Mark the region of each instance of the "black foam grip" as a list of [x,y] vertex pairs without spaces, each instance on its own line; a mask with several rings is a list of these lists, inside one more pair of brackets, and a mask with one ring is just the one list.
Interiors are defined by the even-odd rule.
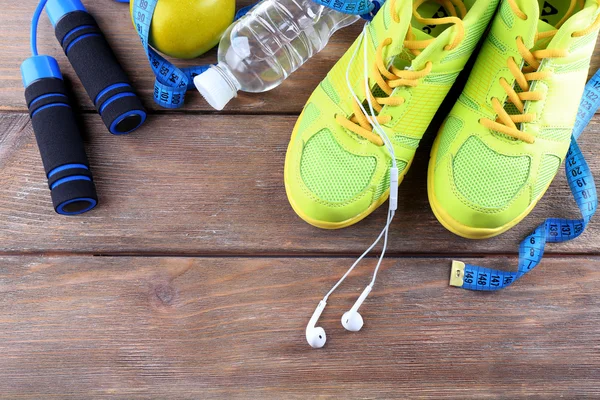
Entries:
[[[84,146],[73,111],[70,106],[63,81],[55,78],[44,78],[33,83],[26,90],[26,98],[30,112],[32,124],[46,174],[48,178],[55,210],[64,214],[74,214],[86,208],[85,202],[93,207],[97,202],[97,196]],[[65,204],[71,202],[70,206]]]
[[52,174],[48,179],[48,185],[51,189],[53,185],[58,182],[65,178],[76,176],[83,176],[93,179],[93,177],[89,169],[79,167],[70,168],[65,170],[58,171]]
[[25,91],[25,96],[28,108],[34,100],[36,100],[43,95],[50,94],[59,94],[67,96],[67,92],[66,90],[64,81],[60,79],[55,79],[48,78],[44,79],[39,79],[34,82],[27,87]]
[[[146,112],[139,98],[134,92],[133,88],[93,17],[85,11],[76,11],[67,14],[59,20],[55,28],[55,33],[76,73],[107,127],[113,134],[125,133],[138,127],[145,119]],[[118,130],[119,126],[133,128],[126,131]],[[128,101],[117,101],[127,95]],[[127,123],[119,124],[123,119],[128,119]],[[110,115],[105,115],[110,106]],[[114,103],[119,103],[116,111]]]
[[54,209],[61,214],[76,214],[87,211],[92,208],[97,204],[96,190],[93,181],[78,180],[66,183],[58,186],[51,191]]

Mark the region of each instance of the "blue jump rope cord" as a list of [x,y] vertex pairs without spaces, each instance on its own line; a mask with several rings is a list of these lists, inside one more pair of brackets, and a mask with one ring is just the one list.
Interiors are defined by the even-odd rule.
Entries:
[[582,218],[578,219],[568,219],[552,218],[548,219],[540,225],[520,243],[519,252],[518,270],[514,272],[501,271],[463,263],[458,261],[453,261],[450,283],[451,285],[471,290],[488,291],[498,290],[508,286],[541,263],[546,243],[551,242],[562,242],[574,239],[582,234],[597,209],[598,201],[595,183],[588,165],[578,145],[577,140],[596,112],[600,107],[600,70],[598,70],[585,87],[584,93],[580,103],[575,125],[572,133],[571,142],[565,161],[565,170],[570,188],[581,214]]
[[33,56],[38,56],[37,43],[37,29],[40,17],[43,10],[48,0],[40,0],[34,12],[32,19],[30,35],[30,41],[31,51]]
[[[156,78],[154,86],[154,99],[157,104],[165,108],[175,109],[183,106],[187,90],[194,89],[193,78],[208,69],[210,65],[202,65],[186,68],[178,68],[164,58],[149,46],[149,33],[153,14],[158,0],[134,0],[133,10],[135,26],[148,58],[151,67]],[[381,6],[382,0],[312,0],[317,3],[344,13],[361,15],[364,19],[372,19]],[[238,10],[235,16],[236,22],[256,5],[251,5]]]

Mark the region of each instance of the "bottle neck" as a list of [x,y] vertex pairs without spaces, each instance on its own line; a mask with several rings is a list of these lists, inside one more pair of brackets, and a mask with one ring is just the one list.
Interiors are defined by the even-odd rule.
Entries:
[[216,66],[212,66],[222,77],[224,81],[228,84],[233,91],[237,92],[241,89],[241,85],[225,63],[219,62]]
[[330,36],[338,30],[348,26],[359,20],[361,16],[350,14],[346,14],[328,7],[321,6],[320,5],[321,9],[318,13],[318,18],[315,18],[315,21],[320,20],[325,20],[327,24],[330,28]]

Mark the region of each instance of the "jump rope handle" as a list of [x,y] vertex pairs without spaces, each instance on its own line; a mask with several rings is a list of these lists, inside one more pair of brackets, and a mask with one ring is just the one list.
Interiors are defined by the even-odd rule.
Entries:
[[98,200],[95,187],[81,136],[76,121],[74,113],[69,103],[66,87],[56,60],[48,56],[41,55],[28,58],[21,66],[22,75],[25,88],[25,96],[37,142],[48,181],[54,208],[57,213],[65,215],[74,215],[83,213],[95,207]]
[[55,29],[56,36],[72,66],[109,131],[114,134],[126,134],[138,128],[146,120],[146,112],[140,100],[134,91],[125,73],[119,64],[103,34],[99,28],[95,20],[86,10],[80,0],[48,0],[46,9],[51,22]]

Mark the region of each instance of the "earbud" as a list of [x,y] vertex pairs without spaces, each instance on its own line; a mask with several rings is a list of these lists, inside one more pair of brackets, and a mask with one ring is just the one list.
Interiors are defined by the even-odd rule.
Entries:
[[324,329],[321,327],[314,327],[310,329],[307,329],[306,333],[306,337],[308,342],[312,348],[321,348],[325,345],[326,339],[326,335]]
[[305,332],[307,341],[312,348],[321,348],[325,345],[326,339],[326,335],[324,329],[321,327],[315,327],[316,323],[321,315],[326,305],[326,301],[321,300],[319,304],[315,310],[306,328],[306,332]]
[[[351,68],[362,45],[363,53],[365,92],[370,92],[368,70],[369,72],[368,45],[371,41],[367,39],[369,33],[368,24],[365,24],[346,70],[346,82],[350,92],[376,133],[381,137],[392,161],[392,165],[390,169],[390,186],[388,216],[386,224],[376,240],[360,256],[324,297],[323,302],[328,298],[349,275],[365,256],[383,239],[383,245],[379,259],[375,268],[371,282],[362,293],[352,308],[347,312],[343,314],[341,321],[344,328],[350,331],[358,331],[362,328],[364,321],[358,310],[374,286],[378,272],[386,252],[389,232],[389,228],[395,215],[398,204],[398,193],[399,173],[393,144],[378,120],[374,117],[375,113],[371,99],[368,95],[366,99],[370,113],[365,107],[354,90],[355,80],[350,79]],[[307,326],[307,339],[314,348],[312,340],[318,336],[313,336],[315,319],[311,319],[312,325]],[[320,312],[318,308],[312,318]]]
[[341,321],[345,329],[349,331],[355,332],[359,331],[362,327],[364,323],[362,316],[357,312],[348,311],[343,314]]
[[362,316],[358,312],[358,310],[368,295],[371,291],[372,287],[373,286],[369,285],[364,290],[358,299],[350,310],[343,314],[341,321],[344,328],[350,331],[355,332],[359,331],[362,327],[364,323]]

